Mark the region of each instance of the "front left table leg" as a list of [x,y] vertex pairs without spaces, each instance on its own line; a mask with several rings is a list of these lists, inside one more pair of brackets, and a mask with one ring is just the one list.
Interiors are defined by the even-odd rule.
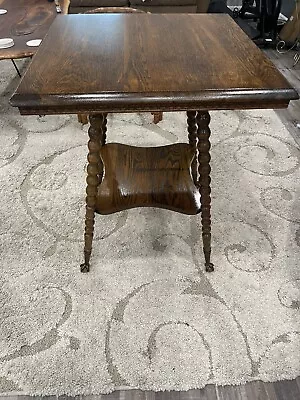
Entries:
[[211,191],[210,185],[211,181],[210,174],[211,170],[210,165],[210,130],[209,126],[210,120],[210,114],[206,111],[198,111],[197,116],[197,122],[198,126],[197,135],[198,140],[197,144],[198,152],[198,165],[199,181],[198,185],[201,197],[201,214],[202,230],[203,248],[205,259],[206,272],[210,272],[214,271],[214,267],[210,260],[211,254],[211,197],[210,195]]
[[88,150],[89,148],[87,174],[86,203],[85,232],[84,238],[85,240],[84,251],[84,263],[80,265],[81,272],[89,272],[90,264],[90,260],[94,230],[95,208],[96,205],[97,191],[98,186],[101,181],[103,172],[103,165],[100,156],[100,148],[105,143],[106,121],[106,114],[98,114],[89,116],[90,124],[88,132],[89,135]]

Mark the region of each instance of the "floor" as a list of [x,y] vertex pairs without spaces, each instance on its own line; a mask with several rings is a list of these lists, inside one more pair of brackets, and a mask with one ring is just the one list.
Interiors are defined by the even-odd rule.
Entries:
[[[297,50],[298,49],[300,55],[300,47],[292,49],[293,50],[284,48],[282,51],[285,54],[281,54],[277,51],[273,49],[269,49],[265,50],[265,52],[279,70],[286,78],[291,84],[298,92],[300,95],[300,61],[294,66],[295,63],[294,58],[298,53]],[[276,112],[280,117],[282,121],[287,127],[297,143],[300,145],[300,101],[291,101],[288,109],[278,110]]]
[[[234,386],[218,387],[213,385],[209,385],[202,389],[191,390],[183,392],[143,392],[139,390],[123,390],[114,392],[108,395],[102,395],[80,396],[73,398],[65,396],[58,397],[58,400],[300,400],[300,377],[295,380],[270,383],[264,383],[260,381],[254,382],[239,386]],[[0,396],[0,400],[56,400],[55,396],[42,397],[18,396]]]
[[[89,396],[83,396],[83,400],[300,400],[300,376],[296,379],[291,381],[284,381],[272,383],[254,382],[239,386],[233,386],[219,387],[212,385],[207,386],[203,389],[199,390],[190,390],[186,392],[144,392],[137,390],[127,390],[117,391],[109,395]],[[291,50],[283,49],[284,54],[279,53],[273,49],[266,49],[265,52],[281,72],[300,93],[300,62],[294,67],[294,57],[296,53],[295,49]],[[300,101],[292,101],[288,109],[276,111],[300,147]],[[0,396],[0,400],[33,400],[28,396]],[[56,396],[50,396],[42,400],[54,400]],[[60,400],[72,400],[64,395]],[[236,0],[231,0],[236,4]],[[296,126],[299,122],[299,128]],[[78,397],[73,400],[78,400]]]

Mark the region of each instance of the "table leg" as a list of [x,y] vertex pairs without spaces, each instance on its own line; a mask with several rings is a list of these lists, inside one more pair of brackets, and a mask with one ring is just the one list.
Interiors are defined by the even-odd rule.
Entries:
[[84,114],[79,114],[77,115],[78,121],[79,123],[84,124],[82,125],[88,124],[88,115]]
[[89,265],[92,248],[92,244],[94,231],[95,207],[96,206],[97,190],[98,186],[101,181],[103,172],[103,165],[99,153],[101,146],[105,143],[106,131],[106,114],[98,114],[89,116],[90,124],[88,132],[89,135],[88,150],[89,148],[87,174],[86,203],[85,233],[84,237],[85,241],[84,252],[84,263],[80,265],[81,272],[89,272],[90,263]]
[[211,180],[210,175],[211,170],[210,165],[210,143],[209,139],[210,135],[210,130],[209,126],[210,120],[210,114],[206,111],[198,111],[197,116],[197,122],[198,126],[197,135],[198,141],[197,145],[198,153],[198,165],[199,181],[198,185],[201,196],[201,214],[202,228],[203,248],[205,259],[206,272],[210,272],[214,271],[214,265],[210,262],[211,250],[211,215],[210,211],[211,207],[211,197],[210,195],[211,191],[210,184]]
[[196,115],[197,115],[196,111],[187,111],[187,118],[188,130],[189,134],[188,135],[189,143],[193,148],[195,152],[195,156],[192,162],[191,168],[193,180],[196,186],[198,182],[197,171],[197,126]]
[[163,113],[161,112],[154,112],[150,113],[153,115],[153,123],[156,124],[160,122],[161,120],[162,122],[163,117]]
[[16,70],[19,77],[22,78],[21,74],[14,60],[14,59],[11,58],[11,60]]
[[103,116],[102,132],[101,141],[101,145],[103,146],[106,142],[107,123],[107,113],[104,113]]

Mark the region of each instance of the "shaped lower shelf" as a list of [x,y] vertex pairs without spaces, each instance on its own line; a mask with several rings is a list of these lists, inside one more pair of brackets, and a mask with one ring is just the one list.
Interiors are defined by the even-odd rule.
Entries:
[[186,214],[195,215],[201,211],[200,196],[199,192],[193,181],[191,173],[191,164],[195,154],[194,149],[188,144],[181,143],[158,147],[137,147],[114,143],[107,143],[100,149],[100,156],[103,163],[103,177],[98,189],[96,205],[96,212],[100,214],[109,214],[136,207],[155,207],[167,209]]

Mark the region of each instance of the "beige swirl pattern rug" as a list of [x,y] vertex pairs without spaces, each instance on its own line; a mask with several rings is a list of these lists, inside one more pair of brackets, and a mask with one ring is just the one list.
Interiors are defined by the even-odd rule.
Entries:
[[[260,379],[267,381],[296,378],[300,373],[300,263],[299,149],[287,130],[273,111],[212,112],[212,259],[217,270],[210,275],[204,272],[200,227],[200,217],[192,217],[157,209],[136,209],[108,216],[96,216],[96,235],[89,274],[81,274],[78,267],[83,258],[83,242],[87,127],[80,127],[75,116],[22,117],[7,104],[17,81],[12,65],[3,61],[1,65],[0,174],[0,252],[1,256],[0,295],[0,394],[16,392],[38,395],[107,393],[121,386],[151,390],[183,390],[202,387],[209,383],[238,384]],[[167,144],[186,140],[186,119],[184,113],[166,113],[162,122],[153,126],[151,114],[113,115],[109,118],[108,140],[149,146]]]

